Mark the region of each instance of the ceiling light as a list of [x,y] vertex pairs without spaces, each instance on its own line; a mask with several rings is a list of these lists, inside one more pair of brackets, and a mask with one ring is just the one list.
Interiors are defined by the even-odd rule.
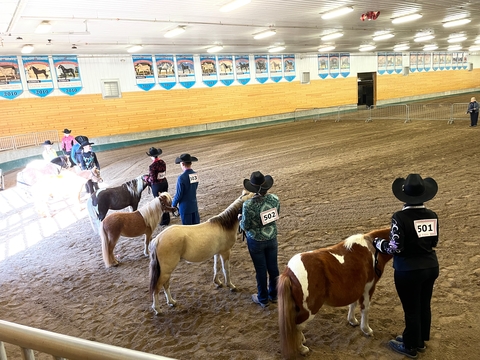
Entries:
[[272,53],[275,52],[283,51],[285,48],[285,46],[281,45],[277,45],[279,46],[275,46],[268,49],[268,52]]
[[462,34],[463,35],[458,35],[452,36],[448,39],[446,40],[450,43],[454,43],[461,42],[467,39],[467,37],[466,36]]
[[221,12],[228,12],[234,10],[251,2],[251,0],[235,0],[223,6],[220,9]]
[[419,13],[413,13],[415,14],[411,14],[404,16],[399,17],[392,19],[392,23],[394,24],[398,24],[416,20],[422,17],[423,15]]
[[30,44],[27,44],[22,47],[21,53],[25,54],[30,53],[34,50],[34,46]]
[[404,51],[409,49],[411,47],[407,44],[398,44],[400,45],[395,45],[393,49],[395,51]]
[[452,45],[448,46],[447,50],[450,51],[456,51],[462,49],[462,46],[460,45]]
[[450,21],[443,23],[443,27],[453,27],[463,25],[471,22],[471,19],[463,18],[464,19],[459,19],[451,21]]
[[126,50],[130,53],[133,53],[138,51],[144,47],[141,45],[134,45],[128,49]]
[[51,25],[49,21],[42,21],[37,27],[35,30],[35,33],[40,34],[44,34],[50,32],[51,28]]
[[351,12],[355,9],[354,8],[350,6],[351,7],[344,7],[333,10],[328,12],[321,15],[321,18],[325,20],[337,17]]
[[433,44],[431,45],[427,45],[423,47],[423,50],[426,51],[432,51],[438,49],[438,46]]
[[477,45],[469,47],[469,51],[476,51],[480,50],[480,45]]
[[321,38],[322,41],[326,41],[338,38],[343,36],[344,34],[341,32],[336,32],[329,34],[322,37]]
[[164,34],[164,37],[169,38],[176,36],[184,32],[185,31],[185,27],[183,26],[179,26],[175,28],[168,31]]
[[394,37],[395,35],[391,33],[388,33],[379,35],[373,37],[373,41],[377,41],[384,40]]
[[266,38],[272,36],[276,34],[276,30],[274,29],[269,29],[253,34],[255,40]]
[[435,36],[431,34],[428,35],[418,36],[414,38],[414,41],[417,42],[421,42],[430,40],[434,38],[435,38]]
[[362,45],[359,47],[359,51],[363,52],[366,51],[374,50],[377,47],[374,45]]
[[318,48],[319,53],[320,52],[324,52],[331,51],[335,49],[335,46],[333,45],[327,45],[329,46],[325,46]]
[[474,43],[475,44],[480,44],[480,38],[479,38],[475,40]]
[[218,52],[219,51],[223,49],[223,46],[221,45],[215,45],[213,46],[212,46],[208,48],[207,47],[207,52],[210,53]]

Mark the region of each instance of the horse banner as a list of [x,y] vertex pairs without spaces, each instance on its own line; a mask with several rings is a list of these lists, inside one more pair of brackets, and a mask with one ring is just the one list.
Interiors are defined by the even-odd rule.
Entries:
[[440,53],[439,56],[439,68],[440,70],[444,70],[446,65],[446,54],[444,53]]
[[228,86],[232,84],[234,80],[234,73],[233,68],[234,70],[233,61],[233,56],[223,55],[219,56],[218,57],[219,79],[224,85]]
[[275,82],[277,83],[278,82],[282,79],[283,75],[282,68],[283,68],[282,63],[282,56],[280,55],[270,55],[269,57],[270,71],[270,79]]
[[350,73],[350,54],[348,53],[341,53],[340,56],[340,73],[342,77],[346,78]]
[[421,72],[424,70],[424,53],[418,53],[417,56],[417,69],[420,73]]
[[410,70],[412,73],[417,71],[417,53],[410,53]]
[[0,56],[0,96],[7,99],[13,99],[17,97],[23,93],[23,88],[21,80],[20,75],[18,60],[16,56]]
[[188,89],[194,85],[196,81],[195,79],[194,62],[193,56],[178,56],[177,54],[176,58],[177,66],[178,80],[180,84],[184,87]]
[[284,76],[286,80],[290,82],[291,81],[296,78],[295,61],[295,55],[291,54],[293,55],[285,55],[283,56],[284,70]]
[[445,68],[446,70],[450,70],[452,67],[452,55],[450,53],[446,53],[445,56]]
[[439,55],[438,53],[434,53],[433,56],[433,63],[432,67],[434,71],[437,71],[439,68]]
[[329,62],[329,73],[332,78],[337,78],[339,74],[339,65],[340,67],[339,55],[338,53],[328,54]]
[[265,55],[256,55],[254,56],[255,68],[255,76],[257,81],[262,84],[266,82],[268,79],[268,63],[267,56]]
[[432,66],[432,58],[431,53],[424,53],[424,68],[427,72],[431,70]]
[[154,87],[155,83],[154,73],[153,68],[153,59],[151,55],[132,55],[134,69],[136,76],[136,80],[137,86],[143,90],[148,91]]
[[380,52],[377,55],[377,72],[381,75],[385,74],[386,72],[386,53]]
[[393,74],[395,70],[395,54],[393,53],[387,53],[386,57],[387,61],[386,66],[386,70],[387,74]]
[[395,73],[400,74],[402,73],[403,69],[403,58],[402,53],[395,53]]
[[79,71],[79,66],[77,56],[73,55],[66,55],[64,56],[52,56],[53,64],[56,71],[57,83],[58,89],[62,92],[68,95],[73,96],[83,89]]
[[468,62],[467,53],[462,53],[462,57],[463,69],[468,69],[468,64],[469,66]]
[[155,55],[157,71],[158,77],[157,75],[159,85],[163,88],[167,90],[171,89],[176,85],[175,66],[174,55]]
[[457,53],[455,52],[453,53],[452,54],[452,69],[455,70],[456,70],[458,66],[457,57]]
[[216,64],[216,57],[214,56],[200,56],[200,61],[202,76],[202,80],[207,86],[212,87],[218,82],[218,78]]
[[45,97],[50,94],[53,90],[53,83],[50,71],[50,66],[48,56],[22,56],[22,60],[25,73],[27,81],[27,87],[30,93],[40,97]]
[[319,54],[318,57],[318,68],[319,76],[321,79],[325,79],[328,75],[328,56],[327,54],[323,55],[324,54]]
[[251,78],[250,73],[250,65],[249,56],[247,55],[241,55],[239,56],[235,56],[236,80],[237,78],[237,80],[240,84],[245,85],[249,82]]

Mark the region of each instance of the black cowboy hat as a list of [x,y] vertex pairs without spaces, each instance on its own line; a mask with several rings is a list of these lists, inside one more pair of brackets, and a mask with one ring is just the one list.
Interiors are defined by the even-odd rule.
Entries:
[[82,142],[89,141],[88,137],[80,135],[78,136],[76,136],[75,139],[77,143],[81,144]]
[[436,194],[438,190],[438,186],[435,180],[429,177],[424,179],[418,174],[409,174],[406,179],[402,178],[397,178],[392,184],[392,190],[395,197],[405,203],[412,204],[420,204],[432,199]]
[[145,153],[151,157],[156,157],[162,154],[162,150],[158,148],[152,147],[151,147],[148,152]]
[[44,141],[43,145],[53,145],[53,143],[49,140],[45,140],[47,141]]
[[266,190],[270,189],[273,185],[274,181],[272,177],[270,175],[266,175],[264,176],[261,172],[257,171],[256,171],[251,174],[250,179],[244,179],[243,183],[246,190],[251,191],[249,192],[257,193],[261,190]]
[[65,128],[63,131],[64,134],[70,134],[71,132],[71,130]]
[[183,154],[180,155],[180,156],[176,158],[175,163],[176,164],[180,164],[181,162],[188,163],[194,162],[199,160],[195,157],[187,153]]
[[94,143],[89,141],[88,139],[84,141],[79,145],[83,148],[85,146],[89,145],[93,145]]

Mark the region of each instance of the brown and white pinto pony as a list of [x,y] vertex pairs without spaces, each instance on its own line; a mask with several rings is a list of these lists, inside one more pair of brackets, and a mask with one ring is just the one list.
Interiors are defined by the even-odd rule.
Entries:
[[309,352],[309,348],[304,346],[305,338],[302,331],[323,305],[338,307],[349,305],[348,322],[353,326],[360,324],[355,316],[355,309],[358,301],[361,309],[361,319],[360,328],[367,335],[374,334],[368,323],[368,315],[371,298],[386,264],[393,256],[380,253],[376,254],[376,250],[372,243],[374,237],[389,238],[390,228],[385,228],[372,231],[366,234],[353,235],[337,244],[332,246],[294,255],[289,261],[286,268],[279,278],[278,283],[278,306],[280,337],[282,355],[288,360],[298,353],[304,355]]

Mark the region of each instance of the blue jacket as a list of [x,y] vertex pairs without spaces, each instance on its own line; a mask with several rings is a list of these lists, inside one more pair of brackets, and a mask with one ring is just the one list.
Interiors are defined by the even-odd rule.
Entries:
[[187,169],[178,177],[176,187],[176,193],[172,202],[172,206],[175,207],[178,205],[180,215],[183,217],[184,214],[188,214],[198,212],[198,206],[197,202],[196,193],[198,186],[198,178],[197,173],[191,169]]

